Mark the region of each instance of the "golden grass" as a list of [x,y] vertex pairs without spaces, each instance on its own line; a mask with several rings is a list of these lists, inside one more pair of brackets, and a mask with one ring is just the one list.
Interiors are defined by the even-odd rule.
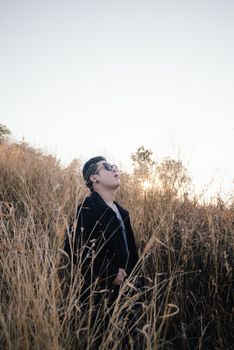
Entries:
[[[137,292],[132,294],[132,278],[125,284],[115,305],[110,321],[106,327],[101,349],[122,349],[124,336],[135,322],[138,334],[144,343],[143,349],[232,349],[234,341],[233,326],[233,255],[234,203],[228,206],[219,199],[216,203],[202,204],[197,199],[179,198],[163,188],[154,188],[144,195],[137,181],[127,174],[122,174],[122,186],[118,194],[118,200],[129,209],[134,230],[141,257],[140,264],[146,278],[146,299],[139,314],[135,311],[136,318],[130,323],[128,319],[131,315],[138,296]],[[0,269],[1,273],[0,286],[1,299],[0,314],[0,339],[1,349],[91,349],[96,337],[102,330],[100,320],[96,328],[91,327],[92,301],[84,314],[80,300],[80,296],[83,279],[80,273],[80,266],[73,266],[69,272],[65,265],[67,261],[63,248],[64,234],[75,217],[76,206],[87,194],[80,173],[79,162],[75,162],[66,168],[62,167],[56,159],[30,147],[26,144],[0,144]],[[103,305],[105,314],[108,310],[108,305]],[[132,338],[137,337],[136,333],[131,333]],[[136,339],[130,340],[130,346]]]

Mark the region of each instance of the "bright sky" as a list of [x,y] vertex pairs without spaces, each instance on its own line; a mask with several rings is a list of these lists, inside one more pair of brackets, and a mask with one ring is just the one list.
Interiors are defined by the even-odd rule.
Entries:
[[214,181],[210,188],[210,193],[219,190],[221,183],[223,191],[233,191],[234,165],[234,38],[234,0],[124,0],[86,1],[74,0],[6,1],[0,0],[0,122],[8,126],[14,137],[19,140],[23,137],[30,143],[55,154],[65,163],[75,158],[85,159],[95,155],[104,154],[111,160],[128,167],[131,163],[130,155],[141,145],[153,150],[155,160],[160,160],[167,156],[181,159],[192,177],[198,191],[214,177]]

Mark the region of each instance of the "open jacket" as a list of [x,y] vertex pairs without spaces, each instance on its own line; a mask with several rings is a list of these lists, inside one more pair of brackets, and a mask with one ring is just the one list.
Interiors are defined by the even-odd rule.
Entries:
[[98,283],[101,288],[112,288],[114,279],[118,273],[119,268],[123,268],[129,275],[138,261],[138,255],[131,225],[128,211],[115,202],[123,220],[125,226],[128,246],[128,254],[125,248],[122,230],[116,214],[105,202],[97,192],[92,192],[90,196],[85,198],[84,202],[80,204],[77,210],[77,225],[71,229],[65,240],[65,250],[69,255],[74,264],[81,263],[81,270],[86,283],[90,284],[98,278]]

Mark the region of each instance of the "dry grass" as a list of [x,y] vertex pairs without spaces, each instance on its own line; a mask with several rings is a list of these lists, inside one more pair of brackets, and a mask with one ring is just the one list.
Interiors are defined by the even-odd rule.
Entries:
[[[82,200],[87,193],[79,174],[79,163],[73,163],[70,167],[64,168],[51,156],[47,156],[25,144],[13,145],[1,144],[0,149],[0,269],[1,273],[0,286],[1,299],[0,314],[0,337],[1,349],[74,349],[91,348],[96,336],[100,333],[102,324],[98,324],[95,331],[91,326],[92,302],[85,314],[79,301],[83,281],[79,266],[73,267],[69,273],[63,265],[66,260],[62,249],[64,233],[75,216],[76,204]],[[165,189],[154,189],[145,196],[133,177],[123,174],[122,186],[117,198],[129,209],[141,257],[141,266],[146,277],[147,298],[140,313],[132,323],[136,322],[137,328],[146,349],[232,349],[234,341],[233,326],[233,254],[234,204],[227,206],[220,200],[215,204],[202,204],[195,199],[179,199]],[[110,321],[106,327],[101,349],[123,349],[121,343],[125,333],[129,331],[129,323],[138,293],[131,294],[131,278],[129,283],[124,286],[117,301]],[[104,305],[105,313],[108,309],[108,305]]]

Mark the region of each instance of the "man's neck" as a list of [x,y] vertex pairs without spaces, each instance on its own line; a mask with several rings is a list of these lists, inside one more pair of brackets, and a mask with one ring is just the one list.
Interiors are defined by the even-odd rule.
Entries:
[[116,191],[117,190],[107,189],[100,189],[97,191],[96,189],[96,191],[102,198],[106,203],[107,205],[112,206],[113,206],[114,202],[113,202],[115,197]]

